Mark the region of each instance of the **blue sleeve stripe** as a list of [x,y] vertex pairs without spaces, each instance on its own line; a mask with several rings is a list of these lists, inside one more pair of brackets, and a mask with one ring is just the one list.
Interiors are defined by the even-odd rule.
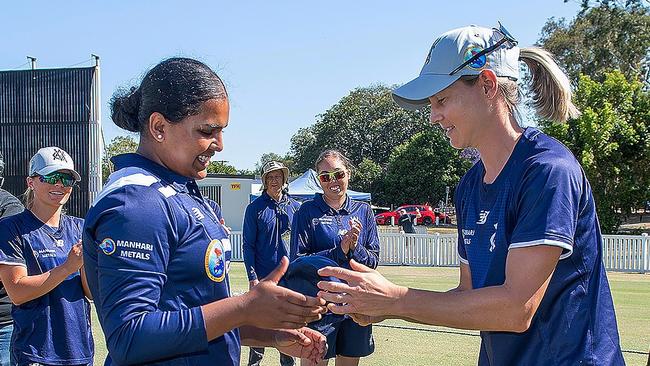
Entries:
[[[118,178],[114,181],[110,181],[102,190],[92,203],[91,207],[96,205],[99,201],[112,192],[118,189],[128,185],[150,186],[158,181],[157,177],[140,173],[135,174],[125,175],[120,177],[116,176],[112,178]],[[123,173],[127,174],[129,169],[124,170],[128,170]]]
[[544,239],[539,239],[531,241],[523,242],[519,242],[510,244],[509,249],[518,248],[528,247],[540,245],[544,245],[557,246],[563,248],[564,250],[560,257],[560,260],[567,258],[573,253],[573,249],[571,244],[556,240]]

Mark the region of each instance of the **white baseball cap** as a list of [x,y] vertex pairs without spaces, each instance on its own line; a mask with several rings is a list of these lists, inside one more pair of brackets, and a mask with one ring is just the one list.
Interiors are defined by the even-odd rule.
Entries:
[[482,70],[487,69],[493,70],[497,76],[507,77],[517,80],[519,76],[519,50],[517,42],[499,22],[498,28],[486,28],[473,25],[448,31],[435,40],[431,47],[419,76],[393,91],[393,97],[397,104],[406,109],[418,109],[429,104],[428,98],[448,87],[462,76],[469,75],[478,75]]
[[73,160],[67,152],[60,148],[55,146],[40,148],[35,155],[30,159],[29,176],[39,175],[44,176],[57,171],[67,171],[74,176],[76,181],[81,181],[81,176],[74,168],[74,164]]

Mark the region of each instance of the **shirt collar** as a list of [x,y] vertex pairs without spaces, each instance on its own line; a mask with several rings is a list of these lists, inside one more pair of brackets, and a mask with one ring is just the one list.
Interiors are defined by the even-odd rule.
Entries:
[[349,215],[351,212],[351,201],[350,197],[346,193],[346,199],[342,206],[340,210],[336,210],[330,207],[325,201],[322,193],[316,193],[314,200],[319,208],[324,213],[330,213],[335,214],[340,213],[344,215]]
[[282,195],[279,201],[277,201],[270,196],[265,190],[262,194],[263,199],[270,202],[270,203],[283,204],[287,202],[288,200],[288,198],[286,194],[282,194]]
[[137,153],[128,153],[115,156],[111,159],[117,170],[130,166],[142,168],[152,173],[164,181],[171,183],[177,183],[184,186],[189,182],[193,181],[193,179],[180,175],[157,163]]

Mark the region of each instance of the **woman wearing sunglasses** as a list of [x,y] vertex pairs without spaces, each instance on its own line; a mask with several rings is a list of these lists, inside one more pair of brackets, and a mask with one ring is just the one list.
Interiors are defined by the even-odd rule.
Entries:
[[424,291],[394,285],[372,269],[352,263],[355,272],[332,268],[321,271],[320,275],[337,276],[349,284],[321,283],[322,297],[340,304],[329,306],[334,312],[364,314],[352,316],[364,324],[387,318],[400,318],[433,325],[480,330],[482,340],[478,365],[623,365],[614,307],[602,259],[602,240],[592,191],[583,170],[569,149],[536,128],[520,126],[524,122],[517,108],[519,100],[519,59],[527,65],[530,73],[533,106],[541,118],[561,123],[579,114],[572,102],[569,80],[547,52],[538,48],[518,48],[515,40],[503,27],[491,28],[469,26],[444,33],[434,42],[419,77],[394,91],[394,98],[400,106],[415,109],[430,105],[432,124],[441,125],[453,148],[477,148],[481,158],[462,178],[454,194],[458,225],[458,250],[460,265],[459,287],[447,292]]
[[0,221],[0,278],[13,304],[12,314],[14,325],[11,351],[12,365],[92,365],[94,348],[90,325],[90,305],[86,298],[89,294],[80,270],[82,266],[82,252],[81,243],[83,220],[63,214],[62,210],[80,176],[74,169],[73,161],[68,153],[57,147],[48,147],[40,149],[31,159],[25,197],[25,211]]
[[[342,267],[349,268],[349,260],[353,259],[371,268],[377,268],[379,252],[379,240],[376,224],[370,206],[366,203],[351,200],[347,193],[352,165],[344,155],[335,150],[325,150],[317,159],[315,166],[323,193],[316,194],[315,198],[304,203],[294,215],[291,243],[291,258],[307,255],[321,255],[331,258]],[[357,366],[361,357],[367,356],[374,352],[374,344],[371,326],[361,326],[349,319],[333,325],[327,332],[328,350],[326,358],[336,357],[336,366]],[[319,365],[327,365],[327,359]]]
[[285,354],[317,360],[324,354],[325,340],[322,335],[305,327],[306,323],[320,318],[325,302],[276,286],[288,265],[287,258],[256,286],[243,295],[232,297],[228,277],[231,255],[231,246],[227,232],[214,211],[215,206],[203,197],[195,180],[204,178],[212,156],[223,149],[223,133],[229,118],[228,96],[223,81],[206,65],[190,58],[173,58],[162,61],[146,73],[138,87],[124,93],[116,93],[111,101],[112,117],[115,124],[128,131],[141,133],[137,153],[116,156],[112,160],[117,168],[93,203],[86,217],[83,238],[85,269],[109,352],[105,365],[145,364],[166,365],[240,365],[240,345],[276,347]]

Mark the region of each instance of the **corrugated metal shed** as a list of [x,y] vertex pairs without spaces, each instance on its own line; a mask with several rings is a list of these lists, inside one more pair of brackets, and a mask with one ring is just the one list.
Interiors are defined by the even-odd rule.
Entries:
[[92,200],[101,187],[101,154],[103,147],[100,119],[99,96],[99,67],[82,68],[21,70],[17,71],[0,71],[0,149],[5,157],[5,183],[3,188],[17,196],[23,193],[26,187],[25,178],[28,174],[29,159],[39,148],[53,145],[61,147],[71,155],[75,162],[76,169],[82,175],[82,183],[76,187],[70,200],[66,207],[68,214],[80,217],[84,216]]

